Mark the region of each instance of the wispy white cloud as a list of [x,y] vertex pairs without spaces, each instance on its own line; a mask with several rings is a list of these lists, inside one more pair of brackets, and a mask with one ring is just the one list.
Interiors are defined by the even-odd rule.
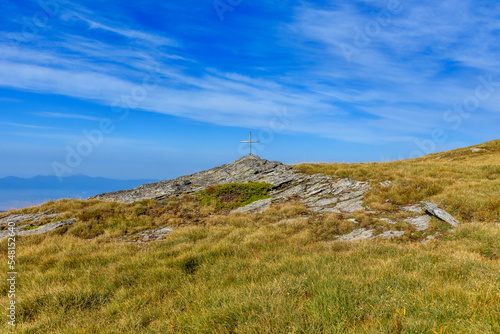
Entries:
[[35,115],[50,118],[58,118],[75,119],[97,121],[101,120],[101,118],[85,115],[70,113],[66,113],[46,112],[38,112],[33,114]]
[[36,129],[48,129],[46,130],[53,129],[58,129],[55,127],[50,127],[37,125],[25,124],[20,123],[4,122],[0,122],[2,124],[10,126],[27,128]]
[[179,43],[172,39],[156,34],[152,34],[143,32],[143,31],[125,28],[119,28],[116,23],[108,25],[88,18],[83,15],[82,13],[72,12],[73,16],[87,23],[90,29],[99,29],[111,32],[120,35],[129,39],[141,40],[157,45],[173,46],[178,47]]

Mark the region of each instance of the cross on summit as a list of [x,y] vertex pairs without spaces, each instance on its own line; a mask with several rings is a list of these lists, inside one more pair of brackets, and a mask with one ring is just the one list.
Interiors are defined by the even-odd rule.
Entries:
[[249,155],[252,155],[252,143],[258,143],[261,141],[252,141],[251,135],[251,131],[249,134],[249,140],[247,141],[241,141],[241,143],[248,143],[249,145]]

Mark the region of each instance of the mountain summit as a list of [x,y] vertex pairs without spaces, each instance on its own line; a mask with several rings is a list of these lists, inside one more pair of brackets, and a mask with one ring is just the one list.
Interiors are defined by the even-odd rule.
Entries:
[[289,166],[277,161],[269,161],[254,155],[250,155],[241,158],[232,163],[224,165],[208,170],[166,181],[161,181],[156,183],[146,184],[134,189],[105,193],[90,198],[93,199],[130,203],[146,199],[163,199],[173,195],[198,192],[210,186],[232,183],[264,182],[272,185],[273,189],[271,193],[272,198],[253,203],[244,208],[240,208],[240,211],[252,211],[265,209],[273,201],[289,199],[293,197],[297,197],[313,210],[327,212],[350,212],[363,209],[361,204],[363,199],[363,193],[369,189],[368,183],[347,179],[339,179],[333,176],[326,176],[321,174],[307,175]]

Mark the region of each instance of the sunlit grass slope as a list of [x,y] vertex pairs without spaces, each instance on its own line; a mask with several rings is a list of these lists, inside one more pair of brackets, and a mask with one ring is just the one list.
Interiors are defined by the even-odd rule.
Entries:
[[[453,234],[441,240],[425,244],[372,241],[356,244],[341,242],[328,243],[314,242],[306,223],[274,225],[259,224],[243,217],[209,227],[195,226],[176,230],[166,241],[145,246],[91,241],[69,236],[32,236],[19,242],[19,286],[18,333],[443,333],[498,333],[500,329],[500,265],[497,251],[500,247],[499,227],[482,224],[469,224],[461,227]],[[6,303],[7,281],[1,281],[2,305]],[[0,267],[3,272],[7,271],[4,255]],[[5,317],[0,325],[5,330]]]

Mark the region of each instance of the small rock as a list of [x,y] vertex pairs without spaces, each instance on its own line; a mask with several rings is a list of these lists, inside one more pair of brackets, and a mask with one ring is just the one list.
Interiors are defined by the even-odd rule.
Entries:
[[412,225],[417,231],[423,231],[428,229],[429,227],[429,222],[431,218],[431,217],[427,215],[423,215],[425,216],[421,216],[412,218],[405,219],[405,221]]
[[160,230],[156,230],[156,233],[165,235],[170,233],[172,230],[172,228],[166,227],[162,228],[158,229]]
[[424,210],[421,204],[414,204],[416,205],[407,206],[400,208],[404,211],[409,212],[415,212],[420,213],[424,211]]
[[429,241],[430,240],[434,239],[439,235],[441,234],[438,232],[437,232],[433,235],[428,235],[423,241],[422,239],[422,243],[425,243]]
[[266,198],[268,199],[264,199],[253,202],[243,207],[240,207],[231,211],[230,213],[234,213],[253,212],[261,212],[267,209],[275,199],[273,198]]
[[421,202],[428,213],[442,220],[455,227],[459,226],[459,221],[448,213],[442,209],[438,208],[437,204],[428,201],[425,201]]
[[383,187],[387,187],[392,185],[392,182],[389,180],[387,180],[383,182],[380,182],[380,185]]
[[377,235],[377,237],[388,238],[390,239],[395,237],[399,237],[403,235],[404,235],[405,231],[388,231],[384,232],[379,235]]
[[138,233],[121,238],[121,240],[126,242],[133,243],[140,243],[140,244],[152,242],[163,241],[165,236],[169,235],[173,230],[172,228],[168,227],[160,227],[158,228],[152,229],[139,232]]
[[473,153],[483,151],[485,151],[485,149],[477,148],[470,148],[470,149]]
[[353,241],[369,239],[372,239],[374,230],[366,230],[365,228],[361,228],[355,230],[348,234],[336,237],[338,240]]
[[387,218],[382,218],[379,220],[392,224],[396,224],[397,222]]

